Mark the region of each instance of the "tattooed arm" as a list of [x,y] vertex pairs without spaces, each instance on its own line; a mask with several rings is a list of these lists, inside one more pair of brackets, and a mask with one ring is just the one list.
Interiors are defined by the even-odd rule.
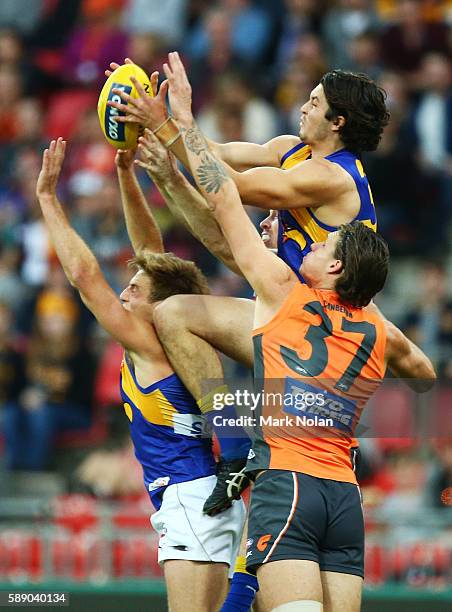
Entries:
[[240,269],[259,297],[269,305],[274,304],[281,295],[281,287],[293,282],[294,275],[288,266],[273,253],[266,248],[259,235],[244,209],[237,189],[234,182],[229,176],[222,162],[212,153],[207,142],[195,123],[191,110],[191,88],[184,68],[177,53],[170,53],[169,64],[164,64],[164,68],[169,84],[170,103],[175,118],[178,124],[186,151],[190,170],[201,193],[212,211],[228,242],[233,256]]
[[[146,129],[143,136],[139,140],[139,147],[140,159],[135,162],[146,169],[165,201],[168,208],[176,219],[180,223],[215,256],[234,272],[240,274],[241,272],[234,260],[228,244],[213,214],[202,195],[191,185],[178,168],[174,155],[163,146],[158,139],[150,130]],[[185,150],[182,140],[180,140],[181,147]]]
[[268,303],[279,302],[280,286],[292,281],[292,271],[279,257],[267,249],[244,209],[237,189],[233,181],[228,175],[221,161],[215,157],[193,119],[190,120],[181,120],[179,124],[191,171],[200,190],[218,222],[228,242],[234,258],[242,272],[259,297]]

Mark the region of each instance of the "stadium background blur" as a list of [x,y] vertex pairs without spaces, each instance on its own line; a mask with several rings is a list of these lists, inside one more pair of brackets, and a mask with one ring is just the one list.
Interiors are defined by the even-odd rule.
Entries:
[[[143,609],[130,602],[142,595],[149,609],[164,609],[161,573],[156,561],[156,538],[149,525],[150,504],[128,438],[118,390],[119,347],[105,336],[68,284],[47,239],[34,191],[42,153],[49,140],[61,135],[70,141],[59,192],[74,226],[93,249],[110,283],[119,291],[128,282],[127,259],[132,255],[123,220],[114,162],[115,151],[106,143],[98,125],[96,102],[108,63],[130,56],[148,72],[161,68],[169,49],[181,51],[194,89],[194,108],[201,128],[216,141],[246,140],[262,143],[281,133],[298,133],[299,108],[326,69],[339,67],[367,73],[387,90],[391,120],[378,150],[363,160],[376,200],[380,231],[391,245],[391,278],[378,301],[384,312],[418,343],[436,364],[442,383],[431,395],[417,398],[391,380],[374,404],[379,436],[363,436],[361,474],[367,529],[365,610],[398,610],[450,609],[452,598],[452,305],[451,293],[452,135],[451,43],[452,1],[429,0],[221,0],[0,0],[0,409],[1,428],[0,483],[0,589],[63,586],[76,598],[102,596],[107,610],[114,610],[123,593],[126,609]],[[163,231],[166,249],[197,262],[207,274],[214,294],[250,296],[249,287],[212,257],[170,217],[156,188],[143,172],[138,176]],[[224,362],[229,376],[243,374],[232,362]],[[252,208],[250,214],[257,224],[263,215]]]

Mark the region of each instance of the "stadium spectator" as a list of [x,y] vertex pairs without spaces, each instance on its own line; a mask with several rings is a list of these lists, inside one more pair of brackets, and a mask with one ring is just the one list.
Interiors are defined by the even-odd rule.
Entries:
[[285,10],[283,14],[281,31],[278,45],[276,53],[276,66],[280,69],[293,58],[294,49],[302,38],[308,34],[313,33],[319,33],[319,15],[321,4],[313,0],[284,0]]
[[[20,394],[22,393],[24,382],[24,361],[23,356],[16,345],[16,339],[13,331],[14,321],[13,312],[9,305],[4,302],[0,302],[0,407],[3,424],[3,435],[5,432],[5,414],[12,412],[16,412]],[[6,453],[5,462],[8,467],[12,466],[15,449],[10,445],[6,445]]]
[[26,290],[18,272],[19,268],[20,253],[16,244],[11,244],[0,242],[0,294],[2,301],[17,313],[26,295]]
[[[124,12],[125,24],[127,31],[134,34],[141,33],[151,34],[160,38],[168,45],[172,47],[179,45],[183,36],[186,25],[186,17],[188,0],[166,0],[162,4],[161,0],[128,0]],[[130,56],[135,60],[135,55]],[[119,55],[118,58],[123,57]]]
[[[225,10],[219,7],[212,7],[204,14],[201,22],[193,34],[188,36],[184,43],[184,47],[190,60],[190,74],[193,81],[196,85],[194,92],[194,105],[196,109],[200,108],[212,98],[213,92],[212,81],[218,76],[228,71],[233,70],[235,66],[240,65],[242,69],[248,69],[248,62],[239,58],[232,45],[232,25],[230,16]],[[206,45],[197,45],[198,37],[206,40]]]
[[[272,106],[253,92],[252,87],[248,80],[237,73],[228,73],[218,77],[214,85],[213,98],[211,104],[205,106],[198,115],[199,124],[209,138],[221,142],[240,140],[262,143],[266,142],[277,134],[277,116]],[[225,132],[232,130],[232,139]]]
[[94,366],[90,351],[83,344],[76,334],[76,324],[79,313],[78,308],[72,297],[52,292],[42,292],[37,301],[34,328],[25,356],[25,365],[26,373],[24,387],[17,401],[9,404],[5,413],[5,433],[8,452],[9,467],[13,469],[36,470],[43,470],[49,467],[56,434],[61,431],[87,429],[91,423],[92,384]]
[[[145,32],[134,32],[130,34],[127,45],[127,53],[128,57],[133,58],[133,61],[149,74],[160,67],[166,59],[168,49],[165,40],[156,34]],[[119,56],[118,61],[123,60]]]
[[275,103],[278,113],[280,119],[281,133],[297,133],[299,128],[300,112],[300,108],[304,102],[309,96],[317,81],[310,78],[309,74],[302,70],[296,61],[292,61],[286,68],[279,81],[275,93]]
[[440,378],[452,379],[452,302],[447,293],[447,278],[444,265],[436,261],[426,261],[419,270],[419,286],[421,290],[418,301],[406,315],[404,326],[408,336],[426,351],[437,366],[437,371]]
[[[389,242],[392,254],[408,255],[416,253],[423,241],[419,219],[423,209],[423,203],[419,186],[422,176],[418,169],[414,151],[407,146],[407,139],[405,135],[407,100],[403,80],[395,73],[385,73],[380,80],[381,85],[388,90],[388,105],[391,110],[391,119],[383,134],[379,148],[371,154],[365,156],[365,163],[368,176],[371,182],[374,198],[378,208],[378,221],[380,230]],[[399,180],[403,176],[411,176],[411,181]]]
[[[218,9],[214,9],[217,16],[223,13],[230,25],[231,48],[234,54],[242,61],[258,64],[268,45],[271,32],[269,17],[257,4],[253,4],[250,0],[222,0]],[[205,57],[209,54],[209,48],[216,46],[217,22],[213,22],[210,14],[207,19],[197,26],[187,40],[187,53],[196,60]]]
[[446,54],[450,53],[450,39],[448,26],[443,22],[429,22],[423,16],[421,0],[398,0],[397,5],[397,18],[396,23],[390,25],[382,35],[381,43],[384,62],[386,66],[392,69],[406,72],[411,81],[413,87],[416,83],[416,73],[420,66],[423,56],[430,51],[435,51]]
[[17,66],[0,65],[0,144],[12,142],[18,135],[18,126],[17,107],[23,91],[22,75]]
[[362,72],[368,74],[373,80],[379,80],[382,73],[382,67],[379,37],[376,32],[371,31],[367,31],[356,37],[350,44],[350,59],[348,68],[355,72]]
[[291,60],[296,64],[297,69],[302,73],[306,74],[313,84],[317,83],[325,72],[327,64],[321,40],[317,35],[311,33],[299,38],[297,42],[294,46]]
[[35,28],[43,12],[45,0],[3,0],[0,4],[0,27],[12,27],[24,34],[29,33]]
[[372,3],[367,0],[339,0],[327,13],[322,24],[322,33],[325,44],[328,61],[330,66],[335,67],[340,66],[345,69],[349,67],[351,63],[351,45],[355,38],[370,30],[375,30],[378,26],[378,20],[373,10]]
[[[423,58],[419,73],[419,95],[410,115],[409,130],[409,143],[416,152],[422,175],[421,190],[424,199],[429,198],[429,211],[420,218],[425,233],[436,245],[437,250],[447,242],[447,228],[451,218],[452,174],[452,108],[451,65],[448,57],[431,52]],[[443,220],[440,224],[433,221],[434,218]]]
[[71,85],[77,84],[100,87],[104,80],[104,69],[112,57],[124,57],[127,43],[127,34],[120,26],[120,9],[122,5],[122,0],[112,0],[100,2],[96,0],[84,0],[82,7],[82,20],[72,32],[63,51],[64,78]]

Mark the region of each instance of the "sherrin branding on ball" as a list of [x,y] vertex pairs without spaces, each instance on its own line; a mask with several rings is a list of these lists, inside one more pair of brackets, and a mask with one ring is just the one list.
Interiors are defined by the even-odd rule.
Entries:
[[111,101],[120,103],[124,103],[119,95],[113,92],[113,89],[118,89],[123,91],[128,94],[133,98],[137,98],[138,96],[136,89],[130,79],[131,76],[135,77],[141,84],[147,93],[152,96],[152,89],[149,78],[143,69],[135,64],[124,64],[114,70],[105,83],[100,93],[98,104],[98,114],[101,128],[108,142],[116,148],[121,149],[126,149],[135,148],[137,144],[137,140],[142,131],[142,127],[134,123],[124,123],[115,121],[115,117],[125,115],[125,113],[109,106],[106,102]]

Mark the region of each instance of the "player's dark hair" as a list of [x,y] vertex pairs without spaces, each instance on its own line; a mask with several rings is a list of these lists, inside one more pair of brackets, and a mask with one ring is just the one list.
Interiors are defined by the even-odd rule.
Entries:
[[193,262],[184,260],[179,258],[172,253],[154,253],[147,252],[139,254],[128,262],[129,267],[144,271],[149,277],[152,283],[149,299],[150,303],[164,300],[172,295],[185,294],[209,294],[209,289],[207,281],[200,269]]
[[331,121],[341,116],[345,117],[345,124],[339,128],[339,134],[345,148],[358,154],[364,151],[372,151],[376,149],[380,141],[384,128],[388,123],[390,115],[386,106],[386,92],[366,75],[339,70],[335,70],[327,73],[322,77],[321,82],[329,107],[325,117]]
[[341,226],[339,240],[336,246],[334,257],[342,261],[343,267],[343,272],[336,282],[335,289],[341,301],[352,306],[359,307],[367,306],[372,299],[383,287],[387,276],[389,264],[389,250],[386,241],[378,234],[360,222],[356,221],[352,223]]

